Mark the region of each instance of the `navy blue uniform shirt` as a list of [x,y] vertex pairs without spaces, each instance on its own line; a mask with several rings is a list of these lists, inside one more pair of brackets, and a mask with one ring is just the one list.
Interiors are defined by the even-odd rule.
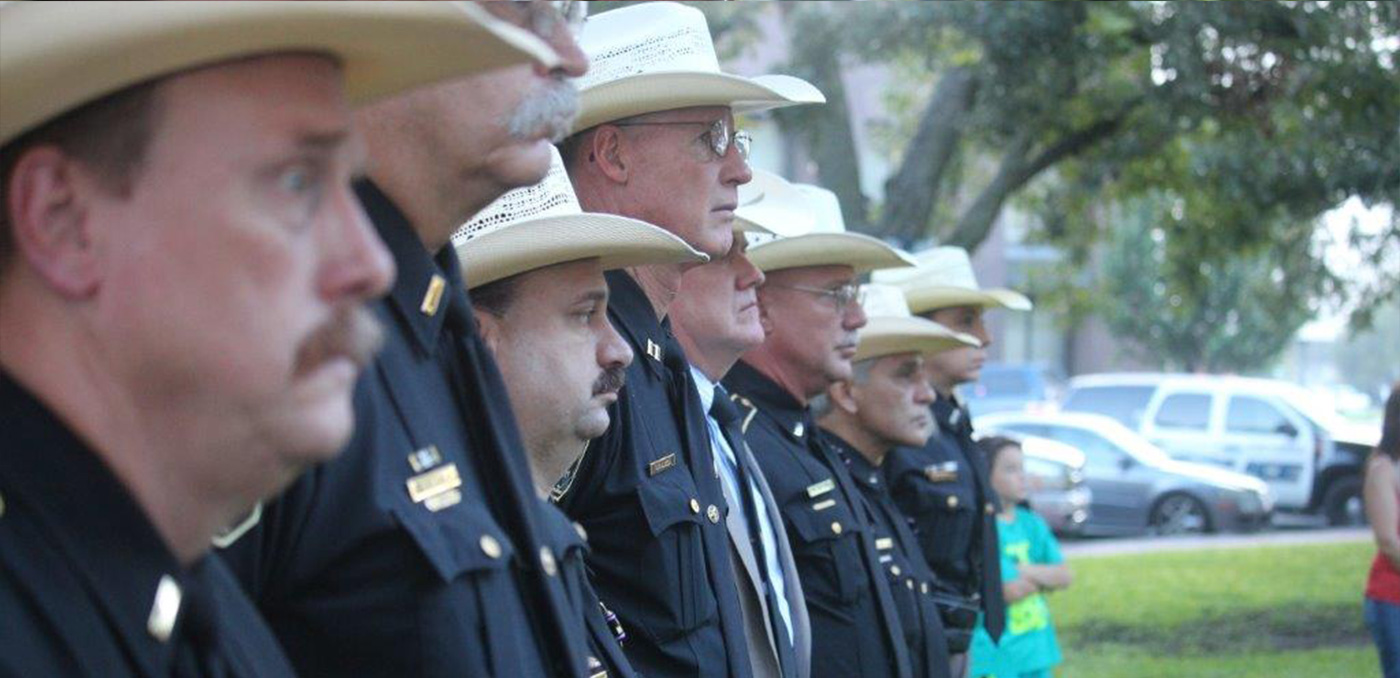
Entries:
[[589,653],[587,660],[587,674],[589,678],[637,678],[623,652],[619,634],[608,618],[609,609],[601,602],[589,578],[586,565],[587,537],[583,528],[570,520],[556,507],[546,504],[545,520],[551,549],[558,557],[557,567],[568,597],[571,612],[578,627],[586,630]]
[[181,566],[132,496],[95,453],[26,390],[0,370],[0,538],[0,676],[20,678],[86,678],[169,677],[291,678],[292,670],[274,638],[219,559],[206,556],[189,567]]
[[887,576],[905,634],[914,675],[932,678],[948,678],[950,667],[947,642],[938,608],[934,598],[936,577],[925,561],[918,543],[905,519],[893,502],[880,469],[838,435],[823,429],[823,439],[846,465],[857,488],[872,509],[876,547],[882,567]]
[[770,487],[784,521],[810,617],[812,644],[811,673],[814,678],[880,678],[912,676],[904,633],[888,581],[879,564],[869,507],[853,484],[845,466],[821,440],[809,410],[772,381],[741,360],[722,381],[743,414],[743,434]]
[[619,616],[628,638],[623,648],[637,671],[649,678],[749,678],[751,671],[725,521],[727,509],[705,426],[705,415],[692,383],[684,354],[638,284],[622,270],[605,273],[610,289],[609,318],[637,356],[626,371],[626,385],[609,411],[612,424],[602,437],[595,439],[556,490],[559,505],[590,535],[589,565],[600,597]]
[[450,247],[432,258],[398,209],[371,184],[356,187],[369,215],[394,257],[399,275],[389,296],[372,307],[387,329],[384,349],[356,386],[354,438],[338,458],[307,473],[263,513],[261,523],[224,553],[269,621],[301,676],[524,678],[585,675],[587,651],[584,633],[574,622],[556,568],[545,568],[547,541],[543,504],[533,492],[525,457],[500,375],[475,329],[455,253]]
[[941,581],[967,596],[977,596],[986,615],[989,634],[995,639],[999,637],[1004,623],[1004,597],[1002,593],[995,517],[1000,504],[990,485],[985,460],[973,443],[971,422],[967,411],[952,399],[940,395],[930,407],[939,428],[923,448],[898,448],[891,452],[884,465],[887,480],[896,503],[912,523],[927,562]]

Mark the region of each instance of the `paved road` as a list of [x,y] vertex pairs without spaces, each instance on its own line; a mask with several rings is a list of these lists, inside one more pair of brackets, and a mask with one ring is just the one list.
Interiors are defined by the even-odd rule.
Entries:
[[1122,539],[1090,539],[1060,542],[1065,556],[1090,557],[1153,552],[1213,549],[1246,548],[1265,545],[1276,546],[1304,544],[1339,543],[1367,541],[1372,538],[1369,528],[1328,528],[1307,530],[1274,531],[1252,534],[1225,534],[1188,537],[1141,537]]

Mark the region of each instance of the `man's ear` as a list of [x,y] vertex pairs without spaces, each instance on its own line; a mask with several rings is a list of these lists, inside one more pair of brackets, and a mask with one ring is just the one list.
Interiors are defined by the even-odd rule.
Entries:
[[628,183],[631,169],[625,146],[625,141],[619,127],[605,124],[594,130],[589,140],[589,157],[603,175],[615,183],[624,184]]
[[494,356],[498,356],[498,347],[502,341],[503,328],[501,319],[492,313],[479,309],[474,308],[473,313],[477,322],[478,328],[483,341]]
[[828,387],[827,394],[834,407],[838,408],[849,415],[856,415],[859,409],[858,404],[853,394],[855,387],[850,381],[843,380],[834,383]]
[[96,293],[101,280],[99,260],[101,234],[96,233],[91,211],[91,201],[96,192],[106,190],[98,185],[97,178],[80,163],[53,145],[31,148],[19,158],[10,174],[5,208],[10,218],[10,235],[19,254],[56,293],[72,299],[86,299]]

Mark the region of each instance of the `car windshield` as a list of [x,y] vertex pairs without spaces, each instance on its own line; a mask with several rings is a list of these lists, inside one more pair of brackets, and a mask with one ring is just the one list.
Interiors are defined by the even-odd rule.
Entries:
[[1158,464],[1171,461],[1171,457],[1158,447],[1136,433],[1124,427],[1116,425],[1095,426],[1094,430],[1102,435],[1115,445],[1140,461],[1151,464]]

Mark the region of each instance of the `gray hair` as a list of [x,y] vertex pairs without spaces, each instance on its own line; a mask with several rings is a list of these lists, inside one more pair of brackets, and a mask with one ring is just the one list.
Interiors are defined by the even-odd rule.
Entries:
[[[809,408],[814,418],[819,419],[831,412],[834,406],[827,392],[823,391],[809,401]],[[851,384],[863,384],[869,380],[876,358],[868,358],[852,364],[852,373]]]

